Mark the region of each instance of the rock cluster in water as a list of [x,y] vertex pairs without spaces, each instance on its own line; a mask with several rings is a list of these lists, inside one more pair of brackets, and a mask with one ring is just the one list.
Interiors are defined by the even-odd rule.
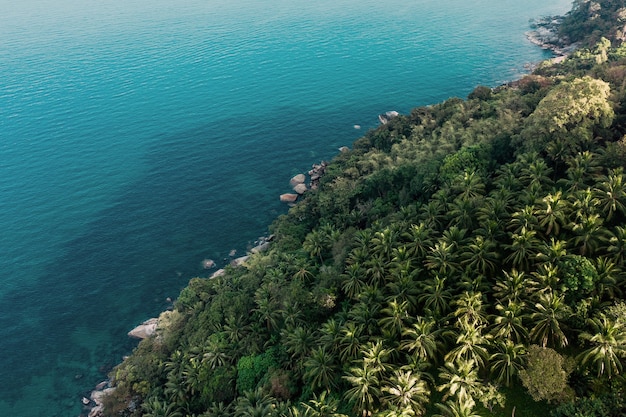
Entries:
[[[309,178],[310,180],[308,186],[306,183],[306,175],[301,173],[294,176],[290,179],[290,185],[294,192],[282,194],[280,196],[280,201],[291,204],[295,203],[300,195],[302,195],[309,190],[314,190],[318,188],[320,179],[324,174],[328,163],[325,161],[321,161],[320,164],[313,164],[312,169],[308,171]],[[344,152],[349,150],[347,147],[342,147],[339,151]]]

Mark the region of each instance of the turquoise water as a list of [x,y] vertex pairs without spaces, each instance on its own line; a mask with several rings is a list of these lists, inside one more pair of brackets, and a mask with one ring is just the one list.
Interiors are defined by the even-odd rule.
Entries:
[[567,11],[571,1],[455,0],[359,0],[280,1],[166,0],[0,0],[0,297],[0,416],[78,416],[81,412],[80,400],[134,344],[125,334],[134,325],[168,307],[167,297],[174,297],[191,277],[205,274],[200,261],[210,257],[222,264],[232,248],[241,254],[263,233],[273,218],[286,210],[276,196],[288,190],[288,178],[322,159],[332,158],[338,147],[349,144],[377,123],[376,114],[392,109],[402,112],[452,96],[464,97],[478,84],[495,85],[520,76],[528,64],[549,56],[526,41],[529,18]]

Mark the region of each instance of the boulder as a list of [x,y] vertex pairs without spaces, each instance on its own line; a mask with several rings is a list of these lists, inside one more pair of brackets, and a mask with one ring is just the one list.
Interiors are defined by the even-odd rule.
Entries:
[[298,194],[288,193],[284,194],[281,194],[280,197],[280,201],[283,202],[292,203],[296,201],[298,197]]
[[345,146],[343,146],[338,149],[341,153],[345,153],[350,151],[349,147]]
[[223,276],[225,273],[226,272],[225,269],[222,268],[214,272],[209,278],[217,278],[215,277]]
[[110,394],[116,390],[113,386],[112,388],[108,388],[103,390],[100,390],[92,391],[90,397],[94,402],[97,406],[102,406],[103,402],[103,397]]
[[251,254],[252,252],[253,254],[262,252],[268,249],[270,245],[270,242],[268,241],[264,241],[266,242],[259,244],[261,245],[256,246],[250,250]]
[[93,407],[90,411],[87,417],[102,417],[103,415],[103,406],[101,405],[100,405]]
[[106,380],[99,383],[95,386],[95,390],[97,391],[102,390],[108,386],[109,382],[109,381]]
[[202,261],[202,265],[204,269],[210,269],[216,266],[215,261],[214,261],[211,259],[205,259]]
[[231,266],[236,267],[243,265],[248,259],[250,255],[246,255],[235,259],[230,263]]
[[378,116],[379,120],[382,124],[386,124],[387,123],[392,119],[400,115],[397,111],[388,111],[384,113],[379,115]]
[[298,174],[291,178],[290,183],[291,186],[294,187],[299,184],[301,184],[305,182],[306,180],[306,178],[304,174]]
[[[143,339],[150,337],[156,333],[156,329],[158,324],[158,318],[151,318],[140,325],[136,327],[129,332],[128,331],[128,336],[136,338]],[[106,393],[106,390],[102,391]]]
[[304,194],[308,189],[306,185],[302,183],[300,184],[298,184],[295,186],[293,188],[296,193],[300,195]]

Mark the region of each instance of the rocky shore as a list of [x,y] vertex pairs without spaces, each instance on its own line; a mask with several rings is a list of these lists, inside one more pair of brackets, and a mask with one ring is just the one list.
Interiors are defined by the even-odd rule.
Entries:
[[560,35],[559,27],[563,22],[564,16],[547,16],[531,21],[530,25],[532,30],[525,33],[530,42],[546,50],[552,51],[556,56],[556,60],[562,60],[577,48],[577,44],[573,43],[565,36]]
[[[313,164],[312,169],[308,171],[309,181],[308,186],[306,183],[307,179],[305,174],[300,173],[292,177],[289,182],[294,192],[282,194],[279,197],[280,201],[285,203],[294,204],[301,195],[310,190],[314,190],[318,188],[321,177],[325,174],[326,168],[328,166],[328,162],[322,161],[318,164]],[[346,152],[350,150],[346,146],[339,148],[340,152]]]

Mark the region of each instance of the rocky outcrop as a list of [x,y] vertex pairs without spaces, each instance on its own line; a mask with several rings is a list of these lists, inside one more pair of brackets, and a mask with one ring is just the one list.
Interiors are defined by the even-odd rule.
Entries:
[[214,272],[209,278],[209,279],[214,278],[225,275],[226,272],[225,269],[221,268]]
[[150,337],[155,334],[158,324],[159,318],[151,318],[140,325],[136,327],[129,332],[128,331],[128,336],[135,338],[144,339]]
[[297,200],[298,196],[298,194],[290,193],[284,193],[286,194],[281,194],[280,197],[279,196],[281,202],[293,203]]
[[326,168],[329,164],[325,161],[321,161],[320,164],[313,164],[311,169],[308,173],[310,180],[310,189],[314,190],[318,188],[321,177],[325,174]]
[[386,112],[378,115],[378,117],[379,121],[383,124],[387,124],[390,120],[400,115],[397,111],[388,111]]
[[204,269],[210,269],[215,267],[216,265],[215,261],[211,259],[205,259],[202,261],[202,265]]
[[293,187],[294,191],[298,194],[301,195],[305,193],[308,189],[306,185],[304,183],[300,183]]
[[[88,405],[95,404],[89,411],[88,417],[103,417],[103,398],[115,391],[115,387],[108,387],[109,384],[108,381],[104,381],[97,385],[90,395],[90,399],[84,398],[82,400],[83,404]],[[84,403],[86,399],[87,403]]]
[[303,184],[306,180],[306,178],[304,174],[298,174],[291,178],[290,183],[291,186],[294,187],[300,184]]
[[245,256],[239,257],[235,259],[232,260],[230,264],[231,266],[236,267],[243,265],[249,258],[249,254]]
[[563,16],[548,16],[532,21],[531,26],[532,30],[526,33],[526,35],[530,42],[544,49],[552,51],[556,56],[567,56],[579,46],[571,42],[567,37],[563,37],[559,35],[559,27],[562,23],[564,18]]

